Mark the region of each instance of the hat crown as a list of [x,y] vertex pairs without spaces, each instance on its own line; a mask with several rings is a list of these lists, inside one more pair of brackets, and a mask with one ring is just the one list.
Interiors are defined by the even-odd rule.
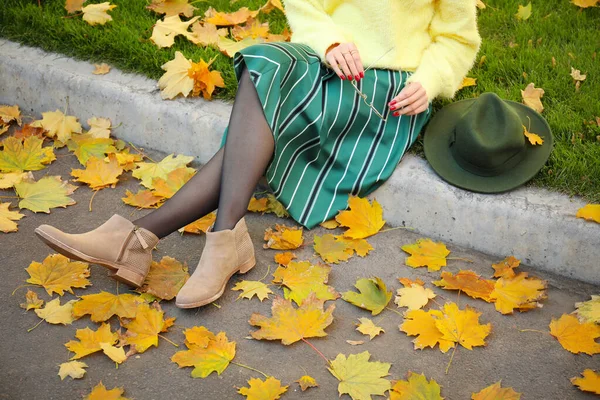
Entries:
[[518,114],[494,93],[484,93],[477,98],[459,120],[455,126],[454,133],[451,137],[450,142],[451,151],[456,161],[463,169],[480,176],[491,176],[496,175],[520,162],[526,153],[526,143],[521,120]]

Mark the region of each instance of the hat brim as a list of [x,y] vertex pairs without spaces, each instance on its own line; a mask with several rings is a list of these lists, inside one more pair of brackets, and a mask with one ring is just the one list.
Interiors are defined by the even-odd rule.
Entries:
[[521,119],[522,123],[530,132],[538,134],[543,140],[543,145],[531,145],[527,139],[526,155],[521,162],[512,168],[496,176],[479,176],[461,168],[454,159],[449,146],[454,127],[463,114],[476,99],[474,98],[457,101],[444,107],[433,115],[424,132],[424,150],[426,158],[433,169],[442,179],[455,186],[475,192],[486,193],[495,193],[504,192],[516,188],[534,177],[547,161],[552,150],[553,144],[553,137],[550,127],[545,119],[533,109],[523,104],[508,100],[504,100],[508,106],[513,108]]

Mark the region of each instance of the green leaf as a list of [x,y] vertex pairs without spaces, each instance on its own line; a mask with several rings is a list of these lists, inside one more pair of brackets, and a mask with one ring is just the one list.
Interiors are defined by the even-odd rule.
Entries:
[[391,387],[391,383],[383,377],[388,375],[389,368],[391,367],[391,363],[375,362],[368,361],[370,357],[370,353],[366,351],[359,354],[352,354],[347,357],[342,354],[338,354],[335,360],[331,362],[331,368],[327,368],[340,382],[338,386],[338,391],[340,396],[345,393],[351,396],[355,400],[371,400],[371,395],[379,395],[383,396]]
[[359,290],[360,293],[349,291],[342,294],[342,299],[361,308],[371,311],[373,316],[379,314],[388,304],[392,296],[392,292],[387,290],[385,283],[378,277],[372,278],[362,278],[356,281],[355,287]]
[[69,205],[73,205],[77,202],[68,196],[74,192],[78,187],[71,185],[66,181],[62,181],[60,176],[46,176],[35,182],[29,182],[25,181],[15,185],[15,190],[18,196],[22,198],[18,205],[21,209],[25,208],[35,212],[41,212],[50,213],[50,208],[61,207],[65,208]]

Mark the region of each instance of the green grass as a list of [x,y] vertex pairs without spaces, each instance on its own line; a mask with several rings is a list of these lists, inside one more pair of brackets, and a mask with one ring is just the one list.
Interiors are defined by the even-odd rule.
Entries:
[[[462,89],[453,101],[480,95],[484,92],[494,92],[506,99],[521,101],[521,91],[531,82],[546,91],[542,101],[545,107],[543,114],[552,128],[556,141],[550,160],[530,184],[584,197],[591,202],[600,202],[600,127],[584,123],[600,116],[600,7],[581,10],[566,0],[533,1],[533,15],[526,21],[519,21],[514,17],[519,5],[527,2],[516,0],[487,0],[487,8],[479,12],[479,26],[483,41],[477,61],[469,76],[477,78],[477,86]],[[236,82],[231,59],[222,55],[217,49],[199,47],[178,36],[172,48],[159,49],[149,40],[153,25],[159,16],[144,8],[150,0],[112,0],[118,7],[111,11],[113,21],[103,26],[90,26],[79,17],[65,18],[64,0],[42,0],[42,8],[37,7],[37,0],[3,0],[0,9],[0,36],[15,41],[68,55],[80,59],[108,63],[123,70],[140,73],[157,80],[163,73],[160,66],[174,57],[175,50],[179,50],[193,60],[217,58],[213,66],[221,72],[227,87],[216,91],[215,98],[231,99],[235,96]],[[221,11],[233,11],[243,6],[257,10],[266,0],[239,0],[231,5],[229,0],[211,0],[195,2],[196,14],[202,16],[209,5]],[[259,14],[260,21],[269,21],[272,33],[280,33],[286,25],[285,16],[276,10],[268,14]],[[578,92],[570,75],[571,67],[578,69],[587,77]],[[420,141],[411,150],[417,154],[423,154]],[[450,101],[435,100],[434,107],[438,109]],[[479,61],[484,54],[487,59],[480,66]],[[100,0],[88,0],[86,4],[102,2]],[[557,62],[552,66],[552,56]],[[519,45],[512,48],[509,43]]]

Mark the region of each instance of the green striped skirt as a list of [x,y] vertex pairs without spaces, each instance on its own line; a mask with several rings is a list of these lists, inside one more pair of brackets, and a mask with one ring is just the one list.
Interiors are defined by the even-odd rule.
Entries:
[[[339,211],[347,208],[349,195],[366,196],[388,179],[429,118],[431,106],[424,112],[414,116],[393,116],[387,105],[402,89],[411,72],[375,68],[367,70],[364,77],[357,82],[358,89],[368,97],[365,102],[349,81],[340,79],[333,70],[327,67],[310,47],[304,44],[284,42],[271,42],[253,45],[236,52],[234,56],[234,68],[238,82],[245,63],[261,101],[266,119],[271,128],[275,141],[274,155],[265,173],[267,181],[275,196],[286,208],[294,220],[309,229],[335,216]],[[372,103],[377,112],[387,117],[384,122],[366,102]],[[226,128],[220,146],[225,144],[228,128]]]

